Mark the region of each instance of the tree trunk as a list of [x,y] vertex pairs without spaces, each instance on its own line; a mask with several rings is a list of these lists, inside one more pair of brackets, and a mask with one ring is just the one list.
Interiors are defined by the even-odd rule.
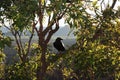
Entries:
[[45,57],[46,53],[45,55],[47,48],[48,47],[44,46],[42,48],[41,59],[40,57],[40,62],[39,63],[41,64],[38,64],[37,71],[37,80],[44,80],[44,79],[46,72],[47,68],[46,55]]

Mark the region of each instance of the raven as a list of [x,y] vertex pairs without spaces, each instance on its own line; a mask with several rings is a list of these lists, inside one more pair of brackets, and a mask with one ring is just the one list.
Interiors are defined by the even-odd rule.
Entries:
[[58,37],[53,44],[55,48],[59,51],[65,51],[64,45],[62,44],[61,40],[64,40],[62,38]]

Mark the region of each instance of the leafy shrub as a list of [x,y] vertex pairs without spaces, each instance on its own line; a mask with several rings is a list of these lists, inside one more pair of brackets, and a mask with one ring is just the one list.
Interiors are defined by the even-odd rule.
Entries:
[[35,67],[33,63],[28,63],[30,62],[23,64],[18,63],[11,65],[7,66],[6,70],[5,71],[5,80],[34,80],[35,78]]

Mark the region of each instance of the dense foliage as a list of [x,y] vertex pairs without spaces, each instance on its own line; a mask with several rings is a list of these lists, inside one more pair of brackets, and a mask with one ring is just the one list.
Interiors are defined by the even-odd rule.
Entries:
[[[103,8],[104,0],[101,0],[101,2],[99,5],[99,1],[95,0],[96,1],[82,0],[2,0],[0,3],[0,26],[8,29],[13,36],[13,38],[5,35],[0,30],[0,79],[11,80],[119,80],[120,76],[119,68],[120,66],[119,62],[120,62],[120,34],[120,9],[118,8],[117,10],[114,8],[117,3],[117,0],[113,0],[111,5],[108,3],[105,8]],[[76,44],[70,47],[65,53],[61,54],[55,54],[50,52],[48,48],[48,43],[54,33],[58,30],[60,25],[59,21],[63,17],[70,27],[74,32],[75,37],[76,35]],[[17,56],[16,57],[20,59],[12,64],[5,64],[5,59],[4,48],[11,45],[13,39],[16,43],[15,48],[17,52]],[[26,31],[28,31],[30,35],[27,36],[29,40],[25,44],[22,41],[23,35],[26,36]],[[32,43],[32,40],[35,33],[37,33],[38,39],[38,43]],[[43,30],[44,25],[47,21],[47,27]],[[7,21],[10,25],[5,25]],[[39,23],[39,26],[35,26]],[[46,22],[46,17],[48,19]],[[53,28],[54,24],[56,26]],[[89,13],[88,8],[90,11]],[[90,13],[95,13],[93,14]],[[5,56],[8,57],[10,56]]]

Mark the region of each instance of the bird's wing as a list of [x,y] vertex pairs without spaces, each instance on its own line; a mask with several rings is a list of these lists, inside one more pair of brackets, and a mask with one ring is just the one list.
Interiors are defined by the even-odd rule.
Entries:
[[62,42],[59,42],[59,46],[62,51],[66,49],[64,47],[62,43]]

